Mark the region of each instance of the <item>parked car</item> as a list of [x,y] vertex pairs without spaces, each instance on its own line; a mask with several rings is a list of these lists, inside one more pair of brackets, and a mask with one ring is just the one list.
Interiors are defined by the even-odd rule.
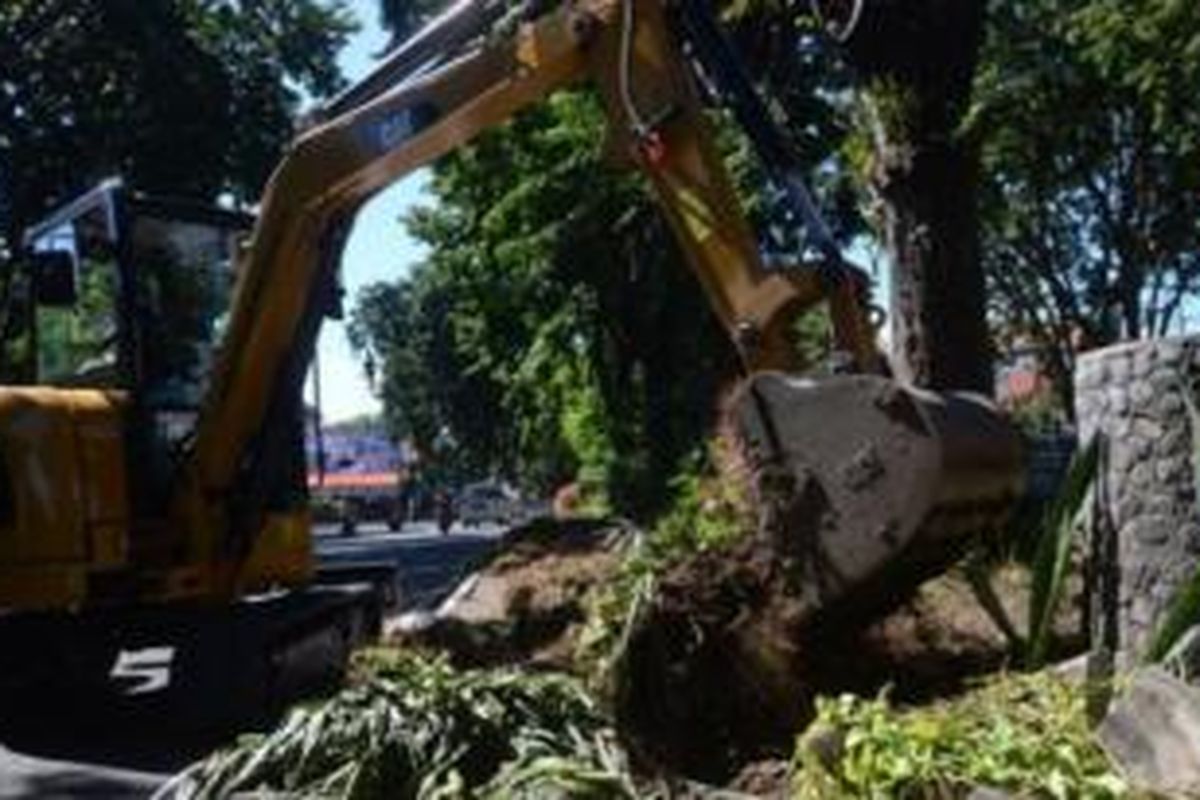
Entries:
[[457,502],[456,518],[465,526],[476,526],[488,523],[507,524],[517,521],[522,515],[520,500],[513,491],[496,483],[481,483],[467,486],[460,492]]

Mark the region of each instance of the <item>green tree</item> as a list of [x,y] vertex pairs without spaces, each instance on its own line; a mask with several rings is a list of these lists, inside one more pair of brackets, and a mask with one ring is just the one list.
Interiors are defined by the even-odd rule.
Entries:
[[[334,58],[354,24],[343,5],[335,0],[286,0],[282,2],[214,0],[7,0],[0,7],[0,177],[0,326],[10,339],[19,288],[11,262],[21,231],[53,206],[106,176],[120,173],[142,190],[207,198],[226,193],[247,204],[255,199],[292,133],[292,119],[304,95],[323,96],[341,85]],[[0,377],[8,372],[0,362]]]
[[[667,496],[667,484],[685,455],[694,452],[717,418],[718,396],[737,377],[737,359],[639,177],[614,171],[603,159],[605,119],[596,100],[586,92],[562,93],[436,165],[431,190],[434,204],[407,219],[409,230],[431,250],[426,263],[408,280],[364,292],[355,315],[356,345],[381,366],[379,390],[396,431],[424,437],[449,425],[466,458],[485,470],[503,470],[547,486],[575,477],[605,490],[625,512],[651,511]],[[752,65],[765,84],[777,90],[776,108],[797,107],[788,130],[813,173],[836,152],[840,122],[833,104],[810,90],[819,61],[810,48],[788,47],[800,35],[815,43],[811,30],[785,23],[786,37],[762,15],[751,14],[738,19],[733,33],[756,53],[773,52],[795,63],[760,58]],[[772,248],[796,247],[797,237],[763,193],[757,166],[737,133],[723,126],[722,143],[761,229],[775,234],[763,243]],[[830,181],[825,193],[837,198],[839,231],[850,236],[859,223],[844,182]],[[774,24],[785,18],[774,8]]]
[[972,117],[983,141],[983,242],[993,310],[1006,342],[1037,346],[1066,409],[1071,409],[1074,349],[1108,344],[1121,339],[1164,335],[1180,320],[1186,298],[1200,286],[1200,113],[1193,99],[1200,83],[1200,18],[1191,4],[1169,0],[1057,0],[1037,3],[996,4]]
[[564,93],[518,117],[510,126],[487,133],[438,165],[430,190],[437,204],[417,211],[407,221],[410,231],[430,247],[429,261],[406,282],[369,288],[361,298],[354,319],[355,343],[381,364],[381,392],[395,431],[424,441],[448,424],[477,468],[515,472],[543,486],[571,478],[579,468],[635,506],[652,504],[675,463],[708,424],[712,409],[690,397],[715,395],[717,374],[728,375],[734,367],[731,348],[714,321],[639,180],[603,164],[603,119],[597,102],[588,94]]

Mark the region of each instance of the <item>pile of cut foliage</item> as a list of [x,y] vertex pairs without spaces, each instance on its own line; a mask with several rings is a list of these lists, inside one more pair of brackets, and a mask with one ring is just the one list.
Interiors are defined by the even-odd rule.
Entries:
[[610,728],[587,694],[573,681],[560,675],[519,673],[511,670],[456,671],[439,659],[428,659],[394,650],[375,650],[360,655],[353,684],[329,700],[298,707],[272,733],[244,736],[235,746],[216,753],[181,774],[161,795],[181,800],[228,797],[242,792],[325,798],[468,798],[575,797],[620,798],[637,796]]
[[798,742],[791,770],[761,795],[729,794],[703,785],[659,776],[635,775],[604,714],[573,679],[553,674],[508,669],[456,671],[444,661],[381,648],[360,655],[352,685],[334,698],[295,709],[273,733],[249,736],[186,771],[161,794],[176,800],[226,797],[239,793],[330,798],[648,798],[789,797],[795,800],[842,800],[852,798],[958,798],[978,786],[996,787],[1031,797],[1104,799],[1128,796],[1124,783],[1110,768],[1085,722],[1083,686],[1049,674],[1001,676],[954,699],[920,707],[894,707],[884,695],[872,701],[851,696],[818,699],[818,720]]

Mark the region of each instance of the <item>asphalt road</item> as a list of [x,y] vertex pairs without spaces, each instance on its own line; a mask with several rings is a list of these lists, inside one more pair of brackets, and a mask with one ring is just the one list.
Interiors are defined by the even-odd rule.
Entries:
[[431,521],[408,524],[400,532],[392,533],[382,524],[360,526],[354,536],[342,536],[338,526],[323,526],[317,529],[316,548],[320,564],[331,564],[375,561],[395,563],[399,578],[402,602],[406,610],[431,609],[457,582],[474,562],[490,550],[503,528],[493,525],[466,527],[457,524],[444,536]]
[[[126,745],[106,735],[104,742],[81,741],[70,731],[64,731],[62,739],[0,743],[0,800],[31,798],[147,798],[167,777],[219,742],[158,742]],[[497,526],[466,528],[457,525],[445,536],[431,523],[414,523],[393,534],[383,525],[362,525],[354,536],[343,536],[338,526],[322,526],[316,532],[316,547],[319,563],[393,562],[398,569],[403,610],[430,609],[457,584],[473,563],[490,550],[503,530]]]

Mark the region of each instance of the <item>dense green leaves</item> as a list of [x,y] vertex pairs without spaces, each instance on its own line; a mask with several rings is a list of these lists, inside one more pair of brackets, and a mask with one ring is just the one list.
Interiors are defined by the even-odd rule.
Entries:
[[[341,85],[333,57],[354,26],[344,6],[333,0],[8,0],[0,5],[0,165],[0,310],[12,311],[14,270],[8,260],[22,230],[53,206],[109,175],[123,174],[133,186],[146,191],[205,198],[224,192],[245,203],[253,202],[293,132],[292,120],[304,95],[321,96]],[[11,337],[11,315],[0,321],[0,336]]]
[[1080,685],[1046,674],[1002,676],[963,696],[926,707],[906,710],[892,707],[885,698],[866,700],[850,696],[818,700],[818,718],[797,749],[798,770],[794,782],[796,800],[839,800],[853,798],[937,798],[965,796],[978,786],[1000,789],[1023,796],[1053,798],[1115,798],[1128,796],[1124,781],[1113,771],[1090,730],[1084,711],[1084,693]]
[[333,91],[342,83],[333,59],[353,25],[342,4],[302,0],[282,2],[211,0],[58,3],[51,0],[15,0],[0,8],[0,48],[6,55],[0,67],[0,166],[6,216],[31,206],[36,210],[73,189],[106,174],[125,174],[141,189],[195,195],[227,190],[253,201],[292,131],[291,119],[304,93],[319,96]]
[[1074,348],[1100,346],[1120,339],[1164,335],[1179,323],[1186,297],[1197,289],[1200,271],[1200,163],[1196,158],[1200,119],[1193,92],[1200,83],[1200,20],[1193,5],[1175,0],[1140,0],[1131,4],[1098,0],[1054,0],[1050,2],[994,3],[991,31],[969,125],[982,144],[984,256],[991,286],[991,304],[1004,344],[1040,349],[1069,410]]

